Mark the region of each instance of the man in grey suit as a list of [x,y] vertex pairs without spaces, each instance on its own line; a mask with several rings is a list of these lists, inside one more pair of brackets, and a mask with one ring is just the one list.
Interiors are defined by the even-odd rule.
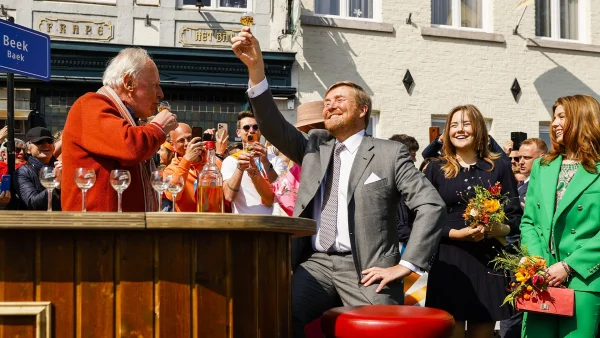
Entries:
[[[237,37],[232,38],[234,52],[248,68],[250,77],[248,95],[263,135],[276,147],[292,160],[303,166],[294,215],[317,220],[317,234],[295,243],[292,265],[300,264],[294,271],[292,282],[292,329],[295,337],[304,337],[304,326],[340,301],[347,306],[378,304],[403,304],[403,279],[412,272],[428,270],[438,247],[445,210],[444,202],[431,184],[415,167],[405,146],[397,142],[375,139],[365,134],[371,111],[371,98],[361,87],[352,82],[339,82],[330,87],[326,94],[323,113],[326,130],[315,129],[306,134],[299,131],[286,121],[278,110],[267,84],[259,43],[252,35],[249,27],[244,27]],[[403,196],[406,204],[416,215],[409,243],[400,262],[396,224],[398,200]]]

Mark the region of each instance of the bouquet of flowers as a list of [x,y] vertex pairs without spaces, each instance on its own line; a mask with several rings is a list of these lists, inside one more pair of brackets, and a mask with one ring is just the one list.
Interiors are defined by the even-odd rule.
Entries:
[[546,272],[547,266],[546,261],[542,257],[529,255],[526,248],[516,249],[516,253],[512,254],[504,251],[502,255],[495,258],[490,262],[494,262],[494,269],[509,271],[513,273],[516,281],[511,282],[507,290],[509,293],[505,298],[502,305],[508,303],[514,306],[517,299],[521,299],[527,301],[531,300],[534,301],[541,296],[541,293],[547,291],[548,287],[548,281],[546,277]]
[[475,196],[469,200],[468,205],[463,215],[464,219],[470,227],[475,228],[481,225],[487,228],[491,228],[495,224],[503,223],[507,218],[504,211],[504,208],[508,201],[508,196],[501,194],[502,188],[501,183],[497,182],[492,186],[486,189],[484,186],[474,186]]

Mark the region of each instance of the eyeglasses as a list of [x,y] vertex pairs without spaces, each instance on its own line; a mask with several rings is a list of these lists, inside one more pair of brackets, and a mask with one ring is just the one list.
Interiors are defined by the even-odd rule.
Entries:
[[15,147],[15,152],[19,153],[17,152],[23,152],[24,150],[25,149],[21,147],[17,147],[16,149]]
[[258,131],[259,129],[259,128],[258,124],[253,124],[255,125],[245,125],[241,128],[245,131],[248,132],[250,129],[251,127],[254,131]]
[[520,157],[518,156],[514,157],[508,157],[513,161],[514,161],[518,162],[520,159]]

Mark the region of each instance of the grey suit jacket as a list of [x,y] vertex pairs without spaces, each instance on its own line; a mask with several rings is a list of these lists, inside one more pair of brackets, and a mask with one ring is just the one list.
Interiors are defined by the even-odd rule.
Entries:
[[[359,146],[350,174],[348,188],[348,221],[352,252],[357,273],[359,280],[363,269],[376,266],[384,268],[398,264],[400,259],[398,247],[397,220],[397,206],[402,195],[406,204],[416,215],[410,239],[402,258],[407,261],[423,269],[428,270],[436,253],[441,236],[441,231],[446,212],[445,205],[437,191],[411,161],[406,147],[400,143],[365,136]],[[314,197],[318,192],[332,157],[336,139],[327,130],[311,130],[308,135],[299,131],[284,119],[273,100],[271,93],[268,89],[265,93],[250,99],[256,119],[265,138],[293,161],[302,165],[302,173],[294,213],[295,217],[312,218],[313,213],[312,208]],[[364,182],[374,172],[381,180],[368,184]],[[310,237],[306,237],[304,249],[312,250]],[[296,266],[301,255],[295,255],[291,265]]]

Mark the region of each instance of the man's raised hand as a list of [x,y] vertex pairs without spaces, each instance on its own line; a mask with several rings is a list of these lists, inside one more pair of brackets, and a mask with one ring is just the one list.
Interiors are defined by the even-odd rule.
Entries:
[[249,85],[253,86],[259,83],[265,78],[263,57],[258,40],[252,34],[250,27],[243,27],[239,34],[231,39],[232,48],[237,57],[246,65],[249,71],[250,79]]

